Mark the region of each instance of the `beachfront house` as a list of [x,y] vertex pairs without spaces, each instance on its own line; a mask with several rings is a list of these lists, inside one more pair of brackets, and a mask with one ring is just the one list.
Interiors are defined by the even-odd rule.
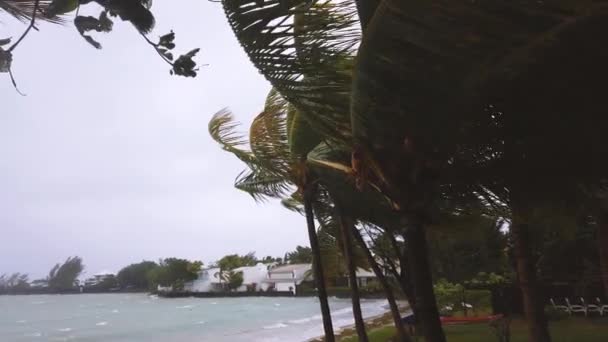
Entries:
[[270,285],[266,281],[268,278],[268,266],[262,263],[258,263],[254,266],[241,267],[234,269],[233,272],[241,272],[243,276],[243,284],[235,290],[238,292],[254,291],[266,291]]
[[312,274],[312,264],[288,264],[290,265],[279,266],[272,269],[268,272],[268,278],[266,281],[269,287],[276,291],[285,292],[291,292],[295,295],[299,286],[305,281],[313,279]]
[[209,268],[203,269],[198,273],[198,278],[192,281],[184,283],[184,291],[191,292],[216,292],[222,290],[222,280],[220,276],[220,268],[216,267]]
[[[357,268],[356,273],[357,283],[359,287],[364,287],[373,282],[377,281],[377,278],[375,273],[370,270],[367,270],[361,267]],[[349,285],[350,287],[350,283],[349,281]]]
[[85,280],[84,283],[84,287],[93,287],[98,285],[104,282],[105,281],[115,277],[114,273],[108,272],[101,272],[97,274],[96,274],[92,277]]
[[[201,270],[196,280],[184,284],[184,290],[188,292],[217,292],[225,290],[225,287],[227,271],[223,271],[224,277],[220,277],[220,268],[214,267]],[[242,273],[243,277],[243,284],[235,290],[236,292],[257,291],[266,291],[269,285],[266,281],[268,277],[268,266],[261,263],[252,266],[239,267],[230,271],[235,272]]]

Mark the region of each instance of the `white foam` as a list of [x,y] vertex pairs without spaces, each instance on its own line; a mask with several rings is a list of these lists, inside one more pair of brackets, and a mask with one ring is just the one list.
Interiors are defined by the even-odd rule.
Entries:
[[115,309],[110,312],[114,313],[119,313],[119,310],[117,309]]
[[185,306],[181,306],[175,307],[178,309],[189,309],[194,308],[194,305],[183,305]]
[[309,322],[313,319],[311,318],[305,318],[301,319],[289,320],[288,323],[293,324],[304,324]]
[[67,332],[72,331],[72,328],[60,328],[56,330],[62,332]]
[[279,303],[274,303],[274,306],[278,306],[277,307],[282,305]]
[[96,323],[96,326],[105,326],[109,323],[105,321],[100,322]]
[[262,328],[268,330],[271,329],[278,329],[287,327],[287,325],[283,323],[275,323],[277,324],[267,325],[269,326],[265,326]]
[[27,321],[25,320],[19,320],[17,321],[16,322],[16,323],[21,324],[27,323]]
[[24,334],[24,337],[42,337],[42,333],[38,332],[34,332],[36,333],[28,333]]
[[198,325],[206,324],[206,321],[199,321],[194,324]]
[[45,304],[48,302],[44,301],[35,301],[30,304],[38,305]]
[[216,305],[218,303],[216,302],[213,302],[209,304],[213,305]]

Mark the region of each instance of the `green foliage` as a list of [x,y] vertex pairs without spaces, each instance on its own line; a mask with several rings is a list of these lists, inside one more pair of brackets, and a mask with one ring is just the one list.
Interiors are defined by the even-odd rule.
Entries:
[[281,264],[283,263],[283,259],[279,257],[278,257],[267,256],[259,260],[258,261],[264,264],[268,264],[273,263]]
[[472,305],[472,308],[466,309],[466,314],[467,316],[476,315],[484,315],[492,313],[491,300],[491,291],[487,290],[474,290],[466,289],[463,285],[451,283],[443,279],[439,279],[434,285],[434,291],[436,296],[439,309],[445,315],[462,315],[465,313],[465,309],[462,305],[463,302]]
[[0,275],[0,294],[9,292],[18,292],[27,290],[30,286],[28,278],[30,277],[26,274],[16,273],[10,274],[12,275],[4,274]]
[[469,288],[490,288],[498,286],[503,285],[509,282],[509,279],[506,277],[492,272],[490,273],[483,272],[479,272],[476,277],[470,280],[464,282],[465,286]]
[[226,283],[227,288],[232,291],[233,290],[235,290],[243,284],[243,273],[241,272],[237,272],[230,270],[232,271],[225,272],[224,275]]
[[285,256],[285,262],[291,264],[312,263],[312,251],[310,247],[302,246],[298,245],[294,251],[288,252]]
[[159,260],[159,266],[150,270],[147,274],[148,279],[148,283],[154,287],[158,285],[166,287],[172,286],[174,290],[182,290],[185,282],[194,280],[198,277],[198,273],[202,266],[202,262],[198,261],[192,262],[184,259],[172,258],[168,258]]
[[84,270],[84,266],[80,257],[76,256],[74,257],[70,257],[62,264],[56,264],[50,271],[47,279],[49,288],[56,291],[63,291],[75,288],[75,283],[77,279]]
[[255,256],[255,252],[251,252],[245,255],[234,254],[223,256],[218,262],[217,260],[217,265],[221,270],[226,271],[232,270],[236,268],[247,266],[253,266],[257,263],[257,259]]
[[148,273],[158,267],[158,264],[152,261],[142,261],[142,262],[130,265],[125,267],[119,271],[117,275],[117,279],[121,287],[126,288],[130,288],[144,290],[153,288],[152,284],[149,281]]
[[442,224],[432,226],[428,234],[429,246],[434,277],[438,279],[443,278],[453,282],[461,283],[477,276],[479,272],[504,274],[508,272],[507,237],[500,229],[501,223],[487,217],[472,215],[466,216],[454,216],[446,217]]

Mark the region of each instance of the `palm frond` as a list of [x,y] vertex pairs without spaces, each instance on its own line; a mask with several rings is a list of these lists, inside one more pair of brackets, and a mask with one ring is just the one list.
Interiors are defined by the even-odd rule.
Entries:
[[260,160],[264,162],[266,168],[271,170],[275,173],[288,177],[292,163],[287,140],[287,113],[289,104],[285,101],[279,93],[272,89],[268,95],[264,111],[257,116],[253,121],[250,128],[250,144],[252,153]]
[[254,170],[245,170],[238,175],[235,181],[235,187],[250,194],[256,201],[263,201],[269,198],[283,198],[293,190],[293,186],[283,177],[281,177],[269,172],[265,172],[261,167]]
[[474,107],[481,102],[487,80],[507,79],[525,70],[525,66],[534,56],[535,48],[554,39],[552,31],[590,8],[591,0],[513,1],[492,0],[471,2],[447,0],[428,2],[389,0],[381,3],[369,25],[359,50],[353,90],[352,122],[355,139],[365,144],[377,146],[402,146],[406,138],[419,152],[453,151],[457,136],[465,122],[482,110]]
[[302,215],[306,215],[305,214],[303,203],[303,198],[301,192],[297,191],[292,193],[289,197],[283,198],[281,201],[281,203],[285,208],[298,213]]
[[235,131],[241,125],[235,121],[234,116],[229,110],[225,108],[214,114],[208,125],[209,132],[212,138],[221,145],[222,149],[233,154],[252,169],[258,167],[259,162],[248,148],[249,143],[245,136]]
[[[23,22],[28,22],[31,20],[35,6],[35,0],[0,0],[0,12],[3,11],[17,19]],[[38,15],[42,13],[45,13],[49,6],[54,0],[39,0],[38,8],[39,14],[36,15],[36,19],[62,25],[65,21],[62,17],[58,16],[48,17],[44,15]]]
[[352,1],[312,0],[273,0],[261,2],[256,0],[222,0],[224,9],[229,22],[237,38],[253,63],[281,95],[297,108],[316,129],[345,143],[350,135],[349,108],[348,96],[351,80],[350,72],[353,52],[360,39],[360,32],[357,24],[355,7]]

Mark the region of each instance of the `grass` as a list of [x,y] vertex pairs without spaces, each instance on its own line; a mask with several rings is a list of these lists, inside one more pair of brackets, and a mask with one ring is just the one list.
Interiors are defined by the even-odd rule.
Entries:
[[[575,317],[551,322],[550,327],[553,342],[604,342],[608,341],[608,318],[590,318]],[[492,329],[485,323],[480,324],[460,325],[445,326],[445,331],[448,342],[490,342],[497,341]],[[368,334],[371,342],[384,342],[389,341],[394,334],[394,328],[390,326],[385,326],[377,329],[368,330]],[[512,335],[511,342],[527,342],[527,331],[525,323],[522,319],[515,319],[511,325],[511,331]],[[340,342],[356,342],[357,338],[354,335],[339,339]],[[418,341],[422,342],[423,339],[419,336]]]

